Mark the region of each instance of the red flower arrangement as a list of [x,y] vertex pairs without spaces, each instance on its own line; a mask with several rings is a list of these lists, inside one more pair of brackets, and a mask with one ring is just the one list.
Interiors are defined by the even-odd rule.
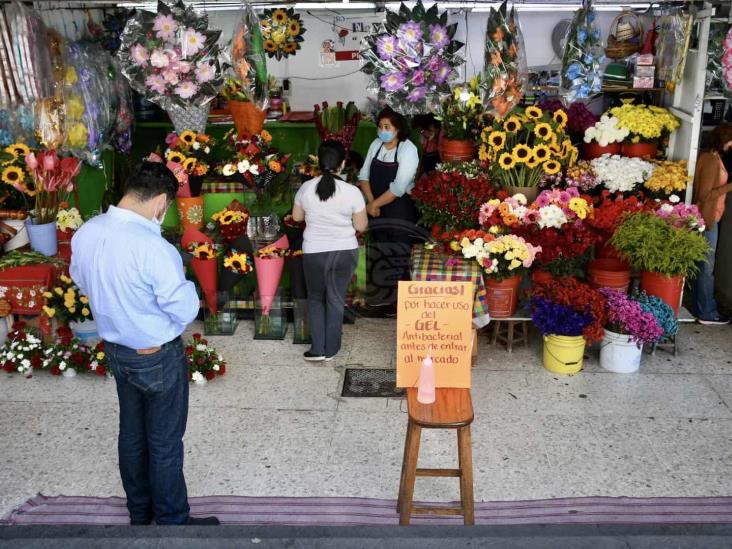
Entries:
[[599,233],[601,240],[606,240],[610,238],[615,231],[625,213],[637,211],[644,209],[644,204],[643,195],[624,198],[621,194],[614,197],[606,190],[595,200],[594,215],[592,219],[588,220],[589,225]]
[[559,229],[551,227],[541,228],[537,225],[519,226],[513,227],[511,232],[522,237],[528,242],[535,246],[540,246],[542,251],[537,254],[536,267],[548,271],[554,276],[574,276],[580,273],[582,269],[589,259],[591,249],[599,240],[598,234],[591,229],[586,223],[580,221],[573,223],[566,223]]
[[198,383],[205,383],[225,374],[226,370],[226,364],[221,355],[214,349],[208,345],[208,341],[202,338],[201,333],[193,333],[192,340],[187,345],[185,349],[189,373],[189,380]]
[[606,300],[599,291],[593,289],[588,285],[579,281],[572,277],[568,277],[558,281],[553,281],[549,283],[536,285],[533,291],[533,297],[537,297],[549,302],[565,306],[575,311],[592,317],[592,322],[584,327],[582,334],[588,342],[601,341],[605,333],[604,327],[607,321]]

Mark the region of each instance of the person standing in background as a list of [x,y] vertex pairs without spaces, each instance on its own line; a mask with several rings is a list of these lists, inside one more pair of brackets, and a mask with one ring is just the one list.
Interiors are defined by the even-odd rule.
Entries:
[[183,467],[184,453],[183,441],[188,415],[189,385],[187,361],[180,335],[198,314],[199,300],[193,283],[185,279],[181,256],[177,250],[161,236],[160,226],[178,190],[178,182],[172,172],[162,163],[142,162],[125,182],[124,195],[117,207],[111,206],[107,213],[94,217],[78,230],[72,240],[71,277],[88,298],[99,334],[105,342],[105,352],[115,379],[119,403],[119,429],[118,446],[120,471],[132,525],[151,524],[153,520],[159,525],[189,524],[206,525],[220,524],[216,517],[190,518]]

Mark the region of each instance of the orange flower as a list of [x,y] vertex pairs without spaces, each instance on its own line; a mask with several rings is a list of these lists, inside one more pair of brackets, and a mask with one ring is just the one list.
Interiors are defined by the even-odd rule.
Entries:
[[517,221],[517,217],[513,214],[509,214],[502,217],[503,221],[506,225],[510,226],[516,223]]
[[500,42],[502,41],[504,36],[504,32],[502,28],[498,27],[494,33],[492,37],[492,39],[496,42]]
[[260,134],[263,140],[268,143],[271,142],[272,138],[271,134],[266,130],[262,130]]
[[509,205],[504,202],[499,205],[499,211],[502,216],[506,216],[506,215],[510,214],[510,212]]
[[272,171],[276,173],[278,173],[282,170],[282,166],[281,165],[278,161],[274,160],[270,160],[268,164],[268,168]]

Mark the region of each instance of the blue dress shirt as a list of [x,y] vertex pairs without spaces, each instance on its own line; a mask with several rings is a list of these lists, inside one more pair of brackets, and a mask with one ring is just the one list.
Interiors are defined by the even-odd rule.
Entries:
[[400,197],[406,193],[410,195],[415,183],[415,178],[419,163],[419,153],[417,147],[408,139],[402,142],[395,148],[390,150],[383,146],[383,142],[377,138],[370,146],[362,168],[359,173],[358,178],[360,180],[369,181],[371,164],[374,158],[378,156],[378,160],[386,162],[391,162],[398,161],[399,165],[394,181],[390,183],[390,190],[395,196]]
[[155,223],[132,211],[111,206],[107,213],[93,218],[78,230],[72,240],[71,277],[89,299],[89,304],[101,339],[136,349],[146,349],[164,344],[176,338],[197,315],[199,308],[199,300],[193,283],[185,279],[182,260],[178,251],[161,236],[160,227]]

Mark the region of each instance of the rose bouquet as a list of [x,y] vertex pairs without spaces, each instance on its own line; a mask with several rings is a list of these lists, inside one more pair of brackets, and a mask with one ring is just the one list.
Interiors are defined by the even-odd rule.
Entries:
[[43,347],[41,338],[33,331],[26,328],[26,322],[18,321],[13,324],[12,329],[8,334],[7,338],[0,348],[0,364],[3,370],[7,373],[19,372],[27,377],[31,377],[33,372],[33,368],[41,368],[43,365]]
[[480,161],[489,163],[493,179],[504,186],[527,187],[537,187],[543,175],[552,175],[560,173],[563,167],[574,165],[579,153],[564,132],[566,124],[566,113],[557,110],[554,114],[542,111],[538,106],[531,106],[524,109],[515,109],[507,119],[495,119],[492,124],[484,129],[481,134],[482,143],[479,152]]
[[688,174],[686,160],[676,162],[674,161],[664,161],[656,162],[654,170],[651,176],[644,182],[644,187],[654,195],[665,198],[675,193],[685,191],[692,178]]
[[59,278],[60,283],[44,293],[43,296],[46,301],[43,311],[49,318],[57,318],[60,322],[67,323],[71,321],[81,322],[87,320],[93,320],[88,297],[84,295],[72,280],[67,276],[62,274]]
[[435,110],[440,103],[441,95],[449,93],[449,81],[457,75],[457,68],[465,61],[456,54],[464,45],[454,39],[458,23],[448,24],[447,11],[439,15],[437,3],[426,10],[419,0],[412,10],[402,3],[398,13],[387,11],[385,23],[380,31],[365,38],[366,48],[360,53],[365,62],[360,70],[372,77],[372,88],[378,91],[379,100],[387,103],[404,114],[416,114]]
[[639,348],[643,345],[657,342],[663,335],[663,331],[653,314],[644,310],[639,302],[624,293],[608,288],[600,288],[600,292],[606,300],[607,314],[606,329],[618,334],[629,336],[630,341],[634,341]]
[[592,95],[600,92],[602,88],[602,72],[601,65],[604,58],[602,48],[600,31],[595,22],[596,15],[591,0],[583,0],[582,5],[575,13],[565,45],[562,63],[560,91],[567,102],[571,103],[578,100],[586,100]]
[[523,37],[520,31],[516,12],[514,8],[509,11],[505,0],[498,9],[491,8],[487,23],[485,43],[485,59],[482,83],[483,101],[486,106],[490,105],[492,109],[491,114],[500,118],[506,117],[509,112],[523,99],[525,83],[528,75]]
[[189,380],[199,384],[203,384],[214,379],[218,376],[223,376],[226,372],[226,363],[221,355],[214,348],[210,346],[207,340],[202,338],[201,333],[193,333],[191,341],[187,342],[185,349],[188,367]]
[[444,138],[456,140],[466,140],[477,141],[481,131],[487,121],[479,95],[480,77],[475,77],[468,83],[454,88],[452,95],[443,100],[436,119],[442,122],[442,129]]
[[633,191],[651,177],[655,168],[653,163],[645,161],[639,158],[632,158],[606,154],[591,161],[592,167],[606,189],[612,192],[629,192]]
[[467,162],[463,163],[441,163],[436,170],[425,175],[417,181],[411,194],[421,215],[424,226],[431,226],[439,232],[447,232],[475,227],[478,208],[494,195],[495,190],[488,175],[481,170],[477,163]]
[[635,105],[631,103],[626,103],[621,106],[610,109],[610,114],[618,119],[616,127],[630,131],[630,139],[631,143],[648,142],[658,142],[662,137],[675,131],[680,125],[680,120],[667,109],[662,107],[650,106],[643,104]]

